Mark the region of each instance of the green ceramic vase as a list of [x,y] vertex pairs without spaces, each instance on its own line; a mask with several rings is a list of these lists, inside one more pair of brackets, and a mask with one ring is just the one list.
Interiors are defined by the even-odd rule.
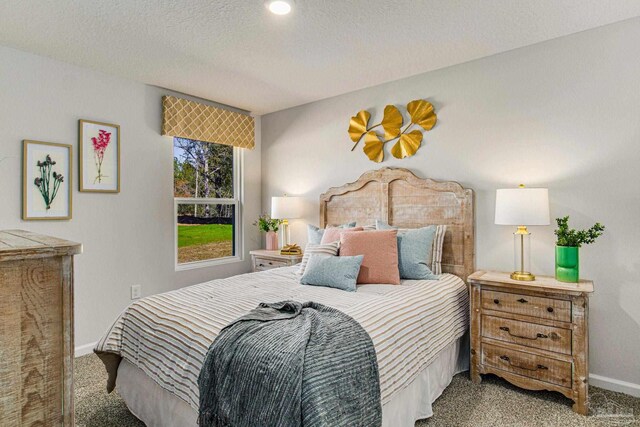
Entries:
[[561,246],[556,246],[555,261],[556,261],[555,276],[558,281],[576,283],[579,281],[579,247]]

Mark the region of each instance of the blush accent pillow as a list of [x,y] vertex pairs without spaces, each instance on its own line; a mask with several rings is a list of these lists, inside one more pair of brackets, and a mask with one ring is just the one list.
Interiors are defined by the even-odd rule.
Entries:
[[325,244],[336,241],[340,241],[340,237],[342,233],[347,233],[364,231],[362,227],[353,227],[347,228],[333,227],[329,227],[325,229],[321,242],[321,244]]
[[308,285],[330,287],[352,292],[356,292],[356,279],[364,256],[323,256],[316,254],[310,256],[305,272],[299,282],[303,285]]
[[343,232],[340,237],[340,256],[351,256],[362,255],[364,256],[357,281],[358,284],[389,284],[400,285],[400,279],[398,259],[397,230],[383,230],[379,231],[364,231],[353,233]]
[[[320,228],[310,224],[307,225],[308,233],[308,242],[306,243],[313,244],[320,244],[324,233],[325,229]],[[339,228],[350,228],[356,226],[356,222],[352,222],[336,226]]]

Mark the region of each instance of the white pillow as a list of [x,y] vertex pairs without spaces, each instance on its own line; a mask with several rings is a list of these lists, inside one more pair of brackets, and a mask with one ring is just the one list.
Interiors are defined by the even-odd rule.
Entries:
[[306,269],[309,259],[312,254],[316,254],[320,256],[337,256],[339,248],[340,242],[338,241],[325,244],[307,244],[306,249],[305,247],[304,255],[299,267],[298,272],[299,275],[303,275]]

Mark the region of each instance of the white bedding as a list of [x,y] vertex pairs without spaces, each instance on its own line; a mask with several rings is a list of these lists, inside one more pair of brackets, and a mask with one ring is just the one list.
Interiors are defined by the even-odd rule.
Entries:
[[362,285],[353,293],[330,288],[299,285],[295,266],[221,279],[150,297],[135,302],[124,311],[97,346],[96,350],[118,354],[145,374],[160,387],[185,402],[197,411],[198,405],[197,379],[207,349],[224,326],[254,308],[261,302],[276,302],[290,299],[302,302],[313,301],[339,309],[357,320],[372,338],[378,361],[383,405],[408,386],[434,361],[441,351],[455,343],[468,328],[468,294],[466,284],[456,276],[445,274],[437,281],[402,281],[401,285]]
[[[432,404],[450,383],[456,373],[469,370],[468,333],[442,350],[430,364],[406,387],[394,395],[391,400],[382,406],[382,427],[414,427],[415,421],[433,416]],[[182,400],[160,387],[141,370],[123,359],[118,370],[117,390],[132,413],[150,427],[197,427],[198,412]]]

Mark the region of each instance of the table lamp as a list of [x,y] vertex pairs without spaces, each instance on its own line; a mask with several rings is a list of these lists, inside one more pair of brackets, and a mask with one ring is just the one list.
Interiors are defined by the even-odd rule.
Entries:
[[525,188],[522,183],[519,188],[505,189],[498,189],[496,193],[495,224],[500,225],[514,225],[518,227],[514,234],[514,258],[515,270],[510,277],[515,280],[532,281],[536,278],[530,271],[530,235],[526,226],[541,225],[550,225],[548,189],[544,188]]
[[283,249],[280,253],[287,254],[298,254],[302,252],[297,245],[290,245],[289,225],[288,220],[302,217],[302,199],[299,197],[290,197],[286,195],[282,197],[272,197],[271,204],[271,217],[283,220],[282,221]]

